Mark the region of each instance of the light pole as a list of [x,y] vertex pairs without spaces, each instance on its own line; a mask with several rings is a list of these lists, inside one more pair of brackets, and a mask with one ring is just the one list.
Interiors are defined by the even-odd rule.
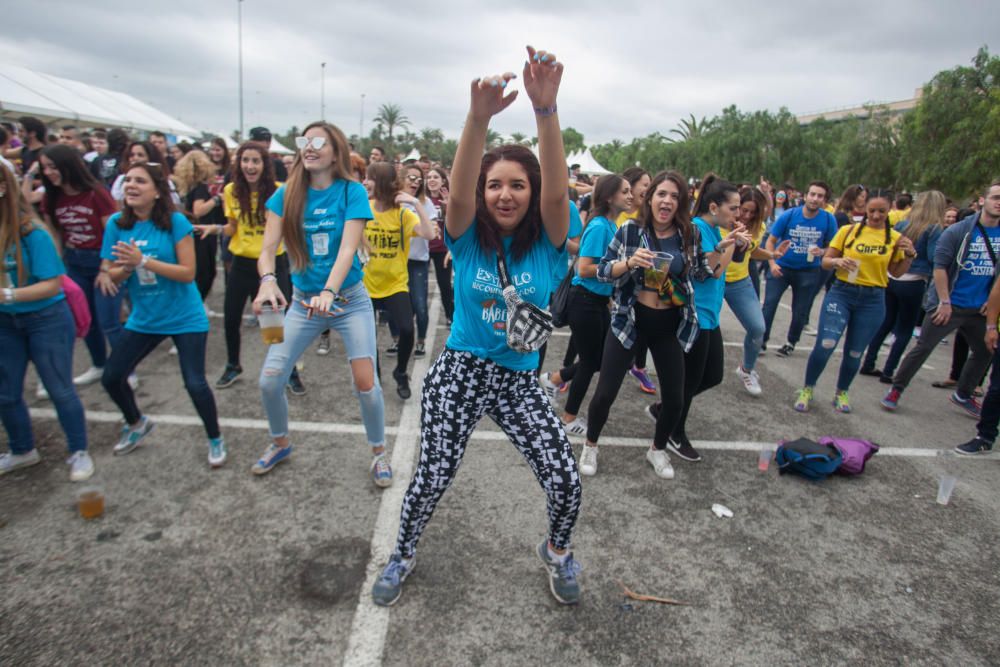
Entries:
[[321,66],[321,120],[325,122],[325,69],[326,63],[322,61]]
[[365,95],[363,92],[361,95],[361,108],[360,112],[359,133],[358,137],[359,141],[363,141],[364,132],[363,134],[364,114],[364,105]]
[[239,89],[239,131],[240,141],[242,142],[244,135],[244,111],[243,88],[243,74],[242,51],[242,11],[241,9],[243,0],[237,0],[238,18],[238,67]]

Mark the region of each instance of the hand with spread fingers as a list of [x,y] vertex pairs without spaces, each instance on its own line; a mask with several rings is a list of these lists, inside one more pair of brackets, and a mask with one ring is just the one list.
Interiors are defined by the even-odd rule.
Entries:
[[550,109],[555,110],[558,91],[563,71],[563,64],[557,61],[555,54],[542,50],[537,51],[531,46],[527,46],[528,59],[525,63],[523,70],[523,75],[525,91],[536,110],[543,109]]
[[507,72],[501,75],[494,75],[473,80],[471,86],[471,96],[470,113],[475,119],[488,120],[508,107],[517,99],[518,92],[514,91],[505,96],[504,91],[510,80],[517,77],[511,72]]

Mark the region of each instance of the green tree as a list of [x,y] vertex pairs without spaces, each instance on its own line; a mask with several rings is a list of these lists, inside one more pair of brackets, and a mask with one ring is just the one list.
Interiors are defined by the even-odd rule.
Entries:
[[564,149],[567,155],[571,153],[584,150],[585,146],[583,134],[571,127],[568,127],[562,130]]
[[685,141],[699,137],[707,124],[707,120],[703,117],[700,122],[696,118],[693,113],[688,119],[682,119],[678,127],[670,131],[670,134],[675,134],[679,136],[681,141]]
[[404,115],[400,106],[392,103],[387,103],[380,106],[374,120],[380,130],[384,126],[386,131],[388,143],[394,147],[394,132],[398,129],[404,129],[410,125],[409,119]]
[[510,141],[515,144],[522,145],[526,145],[528,141],[527,135],[517,132],[513,132],[510,137]]

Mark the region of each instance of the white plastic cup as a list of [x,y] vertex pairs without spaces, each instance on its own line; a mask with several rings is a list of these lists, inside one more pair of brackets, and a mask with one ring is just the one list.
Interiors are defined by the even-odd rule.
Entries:
[[655,252],[652,260],[653,268],[654,270],[665,274],[669,273],[670,265],[674,257],[671,253],[665,252]]
[[957,480],[956,476],[948,475],[942,475],[939,481],[939,487],[936,502],[941,505],[947,505],[955,487]]
[[264,342],[269,345],[283,342],[284,311],[280,309],[275,309],[268,303],[264,303],[262,307],[258,320],[259,325]]
[[807,263],[813,263],[815,259],[815,255],[811,254],[819,247],[817,244],[809,244],[807,248]]
[[854,284],[856,283],[858,278],[860,266],[856,266],[856,267],[848,272],[847,277],[849,283]]
[[769,465],[774,453],[774,449],[770,446],[764,445],[759,452],[758,465],[758,470],[762,472],[767,472]]

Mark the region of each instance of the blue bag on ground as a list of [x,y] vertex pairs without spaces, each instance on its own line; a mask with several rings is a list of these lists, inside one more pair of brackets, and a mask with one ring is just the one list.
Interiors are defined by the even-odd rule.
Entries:
[[842,462],[842,455],[836,448],[828,444],[823,444],[804,438],[800,438],[796,440],[781,442],[776,451],[775,458],[780,474],[793,473],[818,481],[824,479],[835,472],[840,466]]

